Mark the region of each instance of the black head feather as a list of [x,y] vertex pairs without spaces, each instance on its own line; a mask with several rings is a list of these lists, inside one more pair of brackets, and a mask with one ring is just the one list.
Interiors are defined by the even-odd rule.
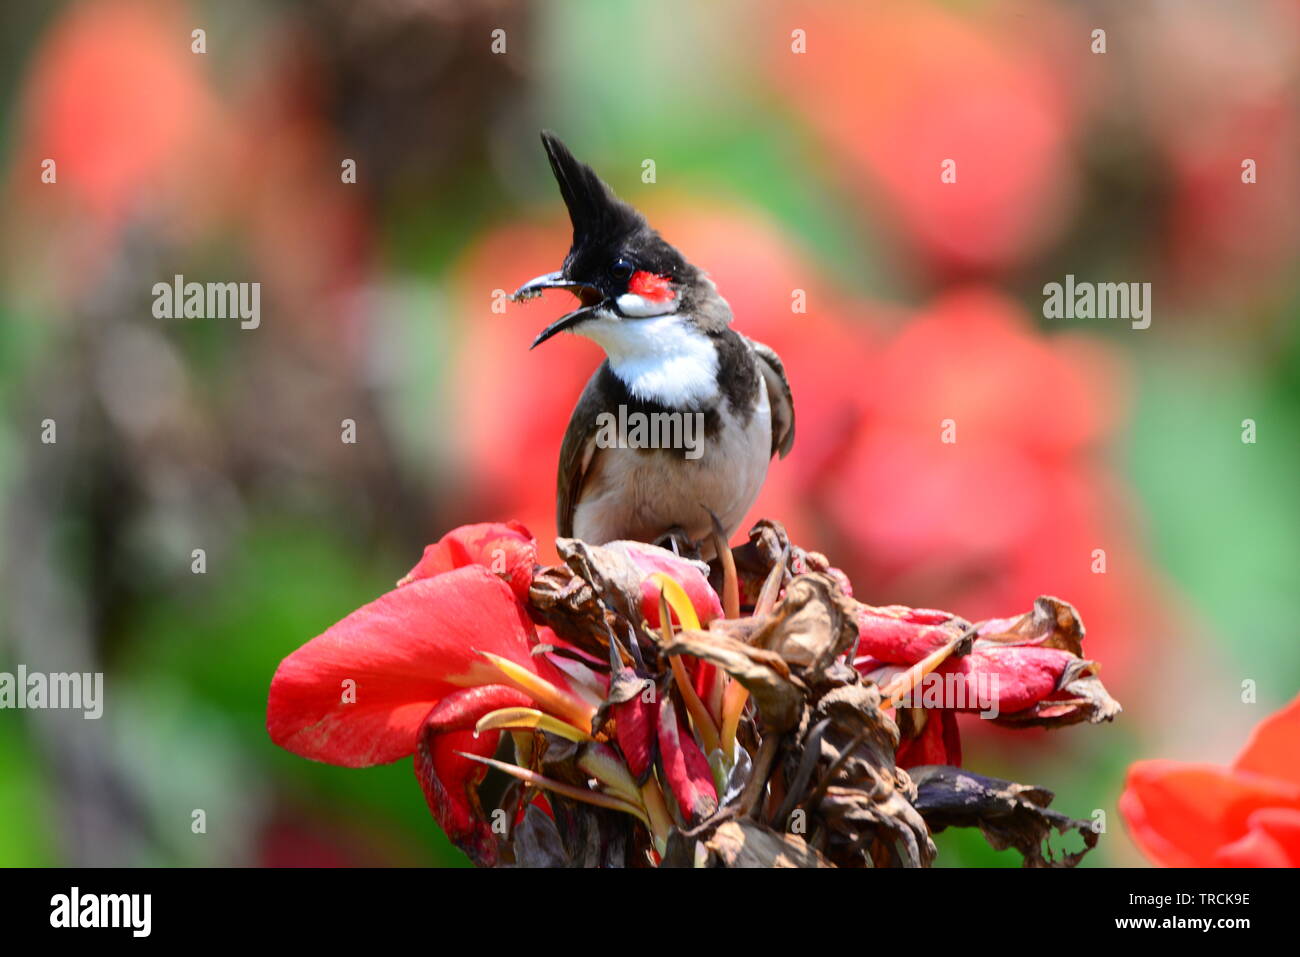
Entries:
[[669,277],[682,287],[682,304],[694,309],[697,322],[702,325],[722,327],[730,320],[730,310],[706,277],[684,259],[678,250],[661,237],[635,208],[618,198],[590,166],[579,161],[554,133],[542,130],[541,138],[573,227],[573,242],[563,264],[563,274],[568,279],[593,286],[613,297],[626,288],[626,276],[621,289],[614,289],[607,270],[618,259],[630,260],[636,268]]
[[608,185],[604,183],[591,167],[579,161],[558,137],[550,131],[542,131],[541,138],[572,223],[574,247],[612,245],[641,230],[648,229],[645,219],[632,207],[616,197]]

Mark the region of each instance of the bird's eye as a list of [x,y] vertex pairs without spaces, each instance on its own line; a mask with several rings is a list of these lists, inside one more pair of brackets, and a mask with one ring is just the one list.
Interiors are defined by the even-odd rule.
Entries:
[[621,281],[625,281],[631,277],[635,271],[635,267],[627,259],[618,259],[609,268],[610,275],[615,279]]

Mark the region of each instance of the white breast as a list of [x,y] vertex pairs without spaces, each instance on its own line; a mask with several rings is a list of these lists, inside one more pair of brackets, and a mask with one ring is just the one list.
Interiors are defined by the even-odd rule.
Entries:
[[622,539],[654,541],[676,526],[682,528],[693,541],[705,541],[713,526],[706,508],[718,515],[729,538],[735,534],[762,487],[771,455],[771,414],[765,383],[760,382],[759,405],[745,424],[723,403],[719,411],[723,421],[717,437],[706,442],[703,456],[694,461],[654,451],[623,449],[598,449],[574,515],[574,534],[585,541],[599,543]]
[[713,342],[696,328],[681,313],[645,318],[598,317],[584,323],[574,330],[596,342],[605,350],[612,371],[624,382],[633,395],[644,400],[657,402],[671,408],[685,408],[708,403],[717,396],[718,357]]

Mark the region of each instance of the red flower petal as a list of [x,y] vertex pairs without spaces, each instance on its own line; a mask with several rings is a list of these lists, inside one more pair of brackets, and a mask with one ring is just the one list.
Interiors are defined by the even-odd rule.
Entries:
[[496,840],[482,811],[477,791],[488,769],[482,764],[463,757],[458,751],[489,757],[496,751],[500,736],[499,730],[476,736],[473,730],[479,719],[490,712],[505,707],[527,706],[532,703],[527,695],[510,687],[497,685],[465,689],[451,693],[431,709],[420,729],[414,769],[431,811],[448,837],[480,866],[492,866],[496,861]]
[[913,720],[925,722],[918,736],[902,740],[895,756],[897,766],[904,769],[931,764],[961,765],[962,755],[959,731],[955,712],[947,710],[917,709],[913,712]]
[[1234,765],[1235,770],[1257,773],[1300,786],[1300,695],[1289,704],[1265,719],[1255,728]]
[[[501,682],[500,673],[477,652],[486,651],[507,658],[565,687],[568,683],[552,668],[529,653],[533,628],[509,588],[484,567],[470,566],[401,587],[360,608],[285,658],[271,683],[266,724],[273,742],[302,756],[353,768],[394,761],[413,752],[418,727],[434,705],[454,689]],[[345,702],[345,690],[355,691],[355,701]]]
[[699,564],[682,558],[663,548],[634,541],[617,541],[604,546],[625,555],[642,571],[643,614],[651,627],[659,627],[659,586],[648,577],[655,573],[662,573],[675,580],[684,589],[702,624],[723,615],[720,599],[709,584],[706,573],[701,570]]
[[685,665],[691,685],[715,722],[721,723],[722,716],[720,712],[722,687],[719,683],[719,669],[713,664],[697,658],[687,658]]
[[[1004,270],[1035,254],[1060,227],[1078,176],[1068,146],[1074,111],[1069,82],[1079,71],[1061,65],[1060,37],[1070,29],[1065,20],[1037,4],[1010,25],[982,12],[996,7],[898,2],[883,4],[816,3],[799,5],[799,24],[822,40],[804,56],[779,55],[771,71],[810,127],[828,143],[827,154],[844,162],[865,203],[874,209],[888,202],[893,220],[931,261],[950,275],[973,270]],[[976,188],[940,183],[940,163],[951,156]],[[793,5],[773,5],[784,17]]]
[[914,664],[956,637],[964,629],[953,623],[957,620],[951,614],[925,609],[913,609],[900,606],[873,608],[863,605],[858,610],[859,642],[856,654],[869,656],[883,662],[907,665]]
[[959,674],[966,683],[963,711],[982,711],[987,697],[991,697],[1001,714],[1018,712],[1034,706],[1054,694],[1065,668],[1078,658],[1066,651],[1032,646],[977,646],[969,655],[945,662],[935,672],[946,676]]
[[717,796],[708,760],[688,729],[679,722],[670,695],[665,695],[661,701],[658,728],[659,745],[664,772],[671,791],[688,823],[696,823],[717,810]]
[[507,581],[519,600],[526,600],[534,569],[537,563],[537,549],[534,537],[521,523],[511,521],[503,523],[484,523],[461,526],[444,535],[437,543],[427,546],[420,561],[399,583],[403,585],[470,565],[484,566]]
[[1300,810],[1272,808],[1254,812],[1247,821],[1248,832],[1245,837],[1219,850],[1215,857],[1218,865],[1232,867],[1300,867]]
[[[1154,862],[1163,866],[1204,867],[1224,863],[1217,858],[1221,850],[1238,842],[1250,833],[1253,814],[1273,807],[1300,811],[1300,787],[1211,765],[1195,765],[1163,760],[1137,762],[1130,768],[1125,790],[1119,801],[1119,809],[1137,846]],[[1238,848],[1236,854],[1247,853],[1250,841]]]
[[611,711],[614,716],[617,742],[633,777],[640,780],[650,765],[658,715],[656,705],[645,702],[639,694],[628,701],[612,706]]
[[176,37],[190,34],[178,7],[125,0],[69,5],[44,33],[25,86],[28,148],[38,157],[57,157],[60,188],[81,197],[94,215],[115,218],[137,202],[158,203],[162,189],[177,176],[173,169],[207,147],[203,133],[219,125],[218,107],[207,85],[199,61]]

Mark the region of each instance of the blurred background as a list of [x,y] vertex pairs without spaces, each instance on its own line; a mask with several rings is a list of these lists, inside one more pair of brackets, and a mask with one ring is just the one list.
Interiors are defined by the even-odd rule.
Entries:
[[[315,765],[273,747],[264,732],[266,690],[279,659],[405,574],[426,544],[461,522],[514,518],[552,539],[555,456],[570,410],[600,353],[572,336],[529,354],[531,338],[562,305],[500,306],[500,292],[560,265],[570,234],[536,134],[551,127],[717,282],[743,330],[783,355],[799,409],[798,441],[754,508],[848,571],[861,600],[944,608],[972,619],[1023,612],[1043,592],[1072,600],[1089,628],[1085,649],[1126,711],[1112,726],[1011,734],[964,722],[968,766],[1055,790],[1057,808],[1077,818],[1105,810],[1108,830],[1086,866],[1141,864],[1114,810],[1127,764],[1140,756],[1229,762],[1254,724],[1300,689],[1295,597],[1300,583],[1300,283],[1300,6],[1289,2],[662,2],[88,0],[4,6],[0,16],[0,523],[0,669],[105,671],[106,712],[0,711],[0,864],[465,864],[433,824],[408,762],[362,771]],[[260,281],[262,323],[154,318],[152,286],[179,274],[191,281]],[[1119,320],[1043,319],[1043,285],[1077,280],[1152,283],[1151,328]],[[974,834],[940,834],[941,865],[1019,865]],[[955,446],[937,441],[946,418],[959,426]],[[207,834],[191,833],[192,810],[206,811]],[[57,422],[57,444],[40,442],[44,419]],[[356,444],[341,442],[342,420],[356,422]]]

